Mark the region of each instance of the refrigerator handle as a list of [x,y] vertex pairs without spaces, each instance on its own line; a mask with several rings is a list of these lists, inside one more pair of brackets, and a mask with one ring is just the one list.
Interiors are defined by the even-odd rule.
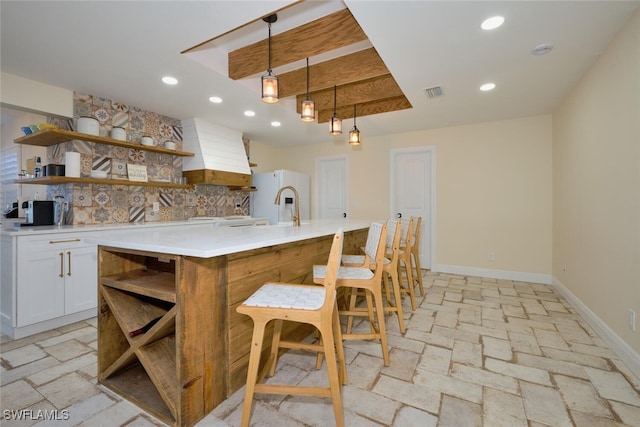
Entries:
[[345,212],[343,212],[343,218],[346,218],[347,217],[347,213]]

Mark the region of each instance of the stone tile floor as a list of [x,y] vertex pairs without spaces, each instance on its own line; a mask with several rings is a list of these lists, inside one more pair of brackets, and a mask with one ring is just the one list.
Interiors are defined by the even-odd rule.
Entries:
[[[346,426],[465,426],[511,427],[516,426],[640,426],[640,382],[565,300],[550,286],[529,283],[430,273],[425,273],[426,296],[418,298],[418,309],[412,313],[407,299],[403,303],[408,329],[403,337],[399,332],[397,318],[387,316],[388,335],[391,348],[391,366],[383,367],[380,347],[377,342],[347,341],[345,345],[349,382],[343,389]],[[165,425],[96,383],[96,318],[19,340],[11,340],[3,335],[0,350],[0,372],[2,424],[9,426],[160,426]],[[309,397],[263,395],[255,399],[251,425],[285,427],[334,425],[333,411],[329,400]],[[326,385],[326,370],[314,370],[314,356],[307,354],[291,352],[281,358],[274,381]],[[197,426],[239,426],[244,387],[215,409]],[[50,411],[58,420],[44,420],[40,411]],[[369,327],[361,322],[357,327]]]

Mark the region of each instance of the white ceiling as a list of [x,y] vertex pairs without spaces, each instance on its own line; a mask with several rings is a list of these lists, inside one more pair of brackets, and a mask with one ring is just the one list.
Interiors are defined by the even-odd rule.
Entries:
[[[344,0],[346,5],[365,32],[412,105],[412,109],[362,117],[357,122],[365,145],[367,137],[409,131],[551,113],[640,5],[640,1],[386,1]],[[104,97],[176,118],[197,117],[244,132],[250,139],[273,145],[308,144],[335,141],[328,133],[328,124],[302,123],[289,101],[269,105],[260,102],[259,77],[247,82],[236,82],[179,52],[264,16],[293,2],[289,1],[2,1],[0,5],[1,35],[0,65],[3,72],[65,88]],[[480,21],[497,13],[507,19],[502,28],[489,32],[480,30]],[[529,52],[540,43],[552,43],[554,47],[548,55],[536,56]],[[429,100],[425,88],[440,85],[445,96]],[[159,81],[164,74],[179,78],[178,86],[166,86]],[[497,88],[490,93],[479,92],[478,87],[488,81],[496,82]],[[216,105],[207,100],[212,95],[222,96],[224,103]],[[274,35],[287,24],[280,20],[271,27]],[[257,116],[249,118],[242,114],[247,109],[255,110]],[[279,129],[269,126],[274,119],[283,123]],[[347,131],[353,124],[346,119],[343,128]]]

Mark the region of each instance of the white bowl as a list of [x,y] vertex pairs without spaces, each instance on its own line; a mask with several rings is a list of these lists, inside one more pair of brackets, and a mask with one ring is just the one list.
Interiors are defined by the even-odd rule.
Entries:
[[108,175],[106,171],[94,170],[92,170],[90,174],[90,175],[92,178],[103,179],[107,178],[107,174]]
[[166,141],[164,144],[165,149],[174,150],[176,149],[176,145],[175,142],[170,141]]

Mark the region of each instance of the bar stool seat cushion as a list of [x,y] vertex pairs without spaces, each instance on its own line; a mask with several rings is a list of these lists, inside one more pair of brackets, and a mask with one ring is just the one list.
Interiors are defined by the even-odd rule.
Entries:
[[[374,277],[374,273],[370,269],[366,268],[354,267],[344,267],[340,266],[338,270],[337,279],[351,279],[366,280],[370,279]],[[326,266],[322,265],[315,265],[313,268],[313,275],[314,281],[319,280],[324,278],[326,273]]]
[[322,307],[325,297],[325,288],[321,286],[299,286],[282,284],[266,283],[245,301],[243,305],[258,307],[266,307],[307,310],[317,310]]
[[[365,255],[343,255],[341,261],[344,264],[360,264],[364,263],[365,259]],[[385,257],[383,261],[384,264],[388,264],[392,261],[391,260]]]

